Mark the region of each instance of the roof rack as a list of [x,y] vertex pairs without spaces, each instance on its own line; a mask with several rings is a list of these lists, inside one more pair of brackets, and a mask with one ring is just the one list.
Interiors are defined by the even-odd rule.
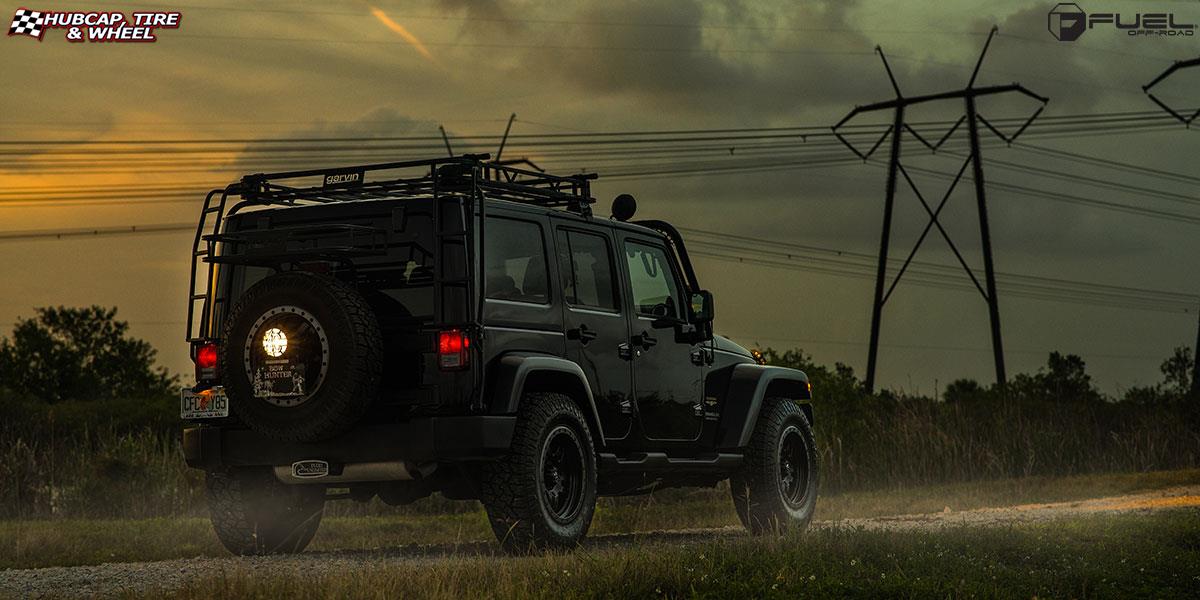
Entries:
[[[470,193],[472,186],[484,193],[485,197],[548,207],[562,208],[583,214],[590,214],[595,199],[590,195],[590,180],[595,179],[595,174],[557,176],[490,162],[488,153],[453,157],[366,165],[319,170],[310,170],[248,175],[242,178],[238,190],[244,201],[242,205],[292,205],[301,201],[324,203],[398,197],[432,197],[447,193],[457,194]],[[391,178],[367,181],[368,172],[418,168],[425,171],[418,176]],[[278,181],[317,177],[321,176],[321,185],[304,187],[282,184]]]
[[[258,206],[293,206],[299,203],[331,203],[390,198],[423,198],[458,197],[467,199],[466,206],[478,213],[480,240],[483,236],[487,199],[497,199],[552,208],[561,208],[591,217],[590,181],[596,178],[595,174],[556,176],[492,161],[487,153],[453,157],[312,170],[251,174],[224,188],[213,190],[206,196],[193,243],[186,339],[190,342],[215,338],[213,327],[218,308],[226,299],[214,296],[216,264],[260,264],[285,262],[296,257],[286,242],[298,230],[225,233],[222,226],[225,219],[243,208]],[[434,231],[443,244],[455,241],[474,253],[478,272],[470,277],[435,281],[435,306],[442,307],[442,288],[460,286],[474,302],[472,326],[480,328],[483,321],[483,301],[477,280],[482,281],[483,246],[476,246],[465,231],[446,233],[438,222],[442,211],[435,210]],[[310,237],[325,233],[354,234],[369,241],[365,244],[304,247],[303,253],[335,260],[379,251],[372,229],[336,224],[305,230]],[[396,177],[367,181],[367,173],[410,169],[409,177]],[[222,255],[216,245],[226,242],[242,245],[246,250],[238,255]],[[319,185],[286,185],[280,182],[319,177]],[[227,210],[227,200],[238,194],[243,200]]]

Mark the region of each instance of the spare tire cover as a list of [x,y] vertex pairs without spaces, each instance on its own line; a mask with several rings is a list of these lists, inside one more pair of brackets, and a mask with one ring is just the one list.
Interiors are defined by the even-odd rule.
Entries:
[[251,428],[270,437],[285,441],[316,441],[341,434],[361,419],[378,392],[382,360],[382,341],[376,317],[364,299],[353,287],[331,278],[306,272],[290,272],[270,276],[251,287],[240,297],[227,318],[222,347],[222,374],[233,414]]

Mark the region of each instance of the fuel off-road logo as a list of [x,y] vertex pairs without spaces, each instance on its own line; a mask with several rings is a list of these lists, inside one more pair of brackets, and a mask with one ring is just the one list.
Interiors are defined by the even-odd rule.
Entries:
[[1087,31],[1097,27],[1112,27],[1130,36],[1161,37],[1193,37],[1197,26],[1193,23],[1182,22],[1174,12],[1153,12],[1126,14],[1107,12],[1086,13],[1077,3],[1060,3],[1052,8],[1048,16],[1048,29],[1053,36],[1060,41],[1076,41]]
[[179,27],[182,13],[171,11],[130,12],[129,16],[117,11],[43,11],[20,8],[15,11],[8,36],[28,36],[41,40],[48,29],[65,29],[65,39],[75,43],[90,42],[148,43],[157,41],[157,29],[174,29]]

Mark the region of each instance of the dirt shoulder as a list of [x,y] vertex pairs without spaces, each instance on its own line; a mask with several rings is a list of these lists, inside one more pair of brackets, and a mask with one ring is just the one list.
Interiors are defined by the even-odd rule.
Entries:
[[[413,566],[460,560],[464,558],[496,556],[495,545],[484,542],[400,546],[374,551],[344,551],[310,552],[295,556],[242,558],[228,557],[217,558],[205,557],[162,561],[0,571],[0,595],[26,597],[65,596],[109,596],[128,591],[150,592],[175,590],[204,578],[249,574],[267,576],[317,577],[326,574],[347,573],[366,567],[384,567],[394,564]],[[1061,520],[1090,515],[1133,513],[1200,507],[1200,486],[1182,486],[1154,491],[1082,500],[943,512],[815,522],[814,528],[822,530],[843,529],[873,531],[938,530],[957,527],[982,527]],[[738,527],[607,535],[589,539],[586,546],[593,549],[631,547],[650,544],[699,542],[745,535]]]
[[1014,523],[1028,523],[1069,518],[1101,513],[1121,513],[1192,507],[1200,507],[1200,486],[1191,485],[1137,493],[1081,500],[1047,503],[1038,503],[957,511],[946,508],[943,512],[863,518],[855,518],[821,522],[819,527],[844,527],[876,530],[931,529],[950,526],[990,526]]

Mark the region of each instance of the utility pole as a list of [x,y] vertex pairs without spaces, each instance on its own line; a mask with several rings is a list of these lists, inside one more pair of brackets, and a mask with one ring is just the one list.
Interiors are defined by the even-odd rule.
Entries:
[[1198,322],[1196,343],[1193,349],[1193,367],[1190,394],[1193,401],[1200,402],[1200,310],[1198,310]]
[[[889,159],[879,259],[872,312],[871,334],[868,352],[868,364],[865,384],[869,393],[875,390],[879,339],[883,308],[930,230],[936,227],[988,305],[989,318],[997,384],[1002,388],[1006,382],[998,298],[995,281],[994,261],[987,213],[986,190],[979,139],[979,123],[983,125],[995,135],[1010,144],[1040,115],[1049,99],[1034,93],[1017,83],[994,86],[976,87],[975,82],[991,42],[998,29],[993,26],[967,85],[963,89],[911,97],[903,95],[881,48],[876,48],[896,95],[894,99],[856,107],[832,128],[834,135],[855,154],[866,162],[890,135],[891,153]],[[922,195],[901,162],[902,138],[905,132],[934,152],[950,138],[966,120],[970,152],[936,208],[932,208]],[[984,263],[985,285],[981,284],[937,218],[969,164],[972,168]],[[890,233],[894,209],[897,174],[903,177],[930,219],[885,293]],[[977,111],[976,99],[981,97],[1014,92],[1039,101],[1040,105],[1013,135],[1004,135]],[[963,100],[965,113],[936,143],[931,143],[914,130],[905,120],[905,108],[918,104],[944,100]],[[893,123],[869,150],[861,151],[842,135],[839,129],[857,115],[878,110],[894,110]]]
[[[1200,116],[1200,108],[1189,115],[1182,114],[1158,98],[1151,90],[1156,86],[1180,70],[1200,66],[1200,56],[1192,59],[1177,61],[1172,64],[1151,81],[1142,87],[1143,90],[1151,100],[1166,112],[1187,127]],[[1196,344],[1193,348],[1193,367],[1190,394],[1193,400],[1200,403],[1200,310],[1198,310],[1198,327]]]

